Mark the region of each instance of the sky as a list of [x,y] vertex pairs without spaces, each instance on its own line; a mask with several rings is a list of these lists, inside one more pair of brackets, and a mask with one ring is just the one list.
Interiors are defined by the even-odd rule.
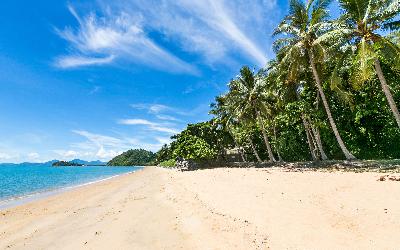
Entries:
[[41,162],[54,159],[69,160],[76,158],[87,160],[108,160],[120,153],[132,148],[141,148],[156,151],[164,144],[170,142],[170,137],[185,128],[187,124],[209,120],[209,105],[215,97],[225,91],[227,82],[237,75],[241,66],[246,65],[255,68],[263,67],[274,55],[271,46],[273,29],[287,12],[287,0],[279,0],[85,0],[81,1],[47,0],[30,1],[22,0],[1,0],[0,5],[0,115],[0,162]]

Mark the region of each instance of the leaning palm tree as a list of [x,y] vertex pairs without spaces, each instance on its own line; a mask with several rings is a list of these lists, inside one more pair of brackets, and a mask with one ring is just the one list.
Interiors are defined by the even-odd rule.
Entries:
[[270,162],[275,162],[275,160],[266,130],[264,122],[264,117],[269,111],[266,100],[263,77],[261,73],[255,74],[249,67],[245,66],[240,71],[240,75],[229,84],[230,92],[233,98],[231,98],[232,102],[231,104],[238,113],[238,116],[241,121],[252,121],[256,120],[262,132]]
[[[279,109],[283,110],[286,103],[291,102],[296,102],[305,103],[301,98],[299,90],[303,89],[305,81],[297,81],[300,79],[308,79],[309,71],[307,66],[301,65],[301,69],[298,70],[296,75],[292,73],[289,79],[287,67],[288,66],[273,60],[268,63],[268,80],[273,83],[272,87],[276,89],[277,102],[276,103]],[[318,160],[318,155],[320,155],[322,160],[326,160],[328,159],[323,148],[318,127],[313,125],[309,114],[303,110],[301,113],[301,118],[305,130],[310,151],[313,160]]]
[[[400,115],[398,109],[391,93],[381,67],[381,58],[387,62],[396,70],[400,70],[400,48],[394,35],[394,39],[390,39],[390,36],[381,35],[389,30],[391,31],[400,30],[400,0],[339,0],[340,5],[344,11],[343,15],[334,23],[334,29],[319,37],[315,43],[329,43],[336,41],[333,45],[355,45],[355,63],[357,67],[356,72],[352,78],[353,82],[357,85],[359,85],[366,81],[371,80],[377,73],[382,89],[400,129]],[[347,53],[352,50],[346,50]]]
[[309,0],[307,4],[302,0],[290,0],[289,13],[275,30],[274,35],[279,35],[284,36],[274,42],[274,47],[276,51],[281,57],[281,62],[289,66],[289,77],[297,74],[300,65],[310,65],[318,91],[323,103],[329,122],[339,145],[346,158],[350,160],[355,158],[347,148],[342,139],[332,115],[327,99],[323,90],[319,71],[317,67],[324,60],[324,48],[319,44],[314,43],[317,38],[325,32],[329,30],[329,26],[327,21],[329,16],[327,8],[332,0]]

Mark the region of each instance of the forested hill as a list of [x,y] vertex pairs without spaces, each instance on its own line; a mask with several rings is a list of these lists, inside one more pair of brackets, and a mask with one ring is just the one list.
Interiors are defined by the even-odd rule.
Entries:
[[155,159],[155,155],[153,152],[142,149],[131,149],[115,157],[111,160],[109,161],[107,165],[110,166],[146,166],[154,164]]

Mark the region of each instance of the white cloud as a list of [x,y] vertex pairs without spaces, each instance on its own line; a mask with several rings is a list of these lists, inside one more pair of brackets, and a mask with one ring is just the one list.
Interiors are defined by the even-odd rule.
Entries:
[[170,134],[175,134],[179,133],[179,130],[172,128],[164,126],[160,124],[143,119],[122,119],[118,121],[119,124],[124,125],[143,125],[147,127],[150,130],[161,132],[164,132]]
[[114,157],[122,153],[122,151],[116,152],[118,151],[110,150],[105,150],[103,146],[102,145],[96,154],[96,156],[100,158],[101,159],[109,159]]
[[112,136],[93,133],[85,130],[72,130],[73,133],[81,136],[87,140],[85,141],[70,144],[70,149],[63,149],[53,150],[61,160],[71,160],[77,158],[85,160],[98,160],[107,161],[116,156],[129,149],[137,148],[141,148],[155,152],[161,148],[169,139],[164,137],[157,136],[135,137],[134,138],[121,135],[117,138]]
[[77,151],[71,150],[54,150],[54,154],[55,153],[61,157],[60,161],[61,160],[66,160],[78,158],[79,154],[80,155]]
[[0,159],[1,161],[6,160],[12,159],[14,157],[12,156],[11,155],[6,153],[0,152]]
[[170,72],[194,74],[198,74],[197,68],[185,62],[168,51],[149,38],[142,28],[140,22],[140,18],[128,14],[121,10],[117,14],[105,13],[104,16],[99,17],[92,13],[83,18],[81,18],[73,7],[69,6],[70,11],[78,21],[79,25],[78,30],[68,27],[63,30],[57,30],[58,35],[69,42],[70,46],[80,54],[79,56],[73,55],[61,57],[57,59],[56,66],[63,68],[75,67],[91,65],[107,64],[116,61],[117,59],[124,60],[129,62],[143,64],[151,67]]
[[148,112],[149,113],[154,114],[158,114],[162,112],[168,111],[172,111],[175,109],[171,107],[166,105],[160,104],[152,104],[138,103],[136,104],[131,104],[131,107],[138,110],[147,110]]
[[208,63],[219,63],[230,64],[238,54],[246,57],[251,62],[259,66],[264,66],[267,60],[267,56],[270,52],[272,39],[270,37],[274,26],[279,20],[281,16],[275,0],[255,0],[251,1],[241,0],[183,0],[169,1],[157,0],[153,1],[141,0],[115,0],[112,5],[107,1],[101,0],[103,8],[111,8],[123,11],[132,16],[140,16],[143,29],[156,31],[164,35],[167,39],[179,45],[183,50],[200,56]]
[[181,122],[182,120],[179,119],[175,117],[168,115],[156,115],[156,118],[160,120],[173,121]]
[[[75,54],[57,58],[57,66],[63,68],[116,63],[123,61],[138,64],[142,64],[165,71],[192,74],[199,74],[196,64],[204,63],[212,67],[217,63],[231,66],[244,63],[237,56],[246,57],[249,63],[259,66],[264,66],[268,57],[272,52],[271,46],[272,42],[271,34],[274,27],[282,17],[282,13],[275,0],[179,0],[174,1],[156,0],[152,1],[144,0],[116,0],[112,1],[98,0],[95,12],[80,16],[74,8],[69,5],[69,10],[78,22],[78,28],[67,27],[56,32],[69,43]],[[173,53],[160,44],[172,44],[176,48],[193,56],[190,63],[181,59],[175,48]]]
[[60,68],[74,68],[84,66],[98,65],[107,64],[111,63],[115,58],[113,55],[107,57],[101,58],[84,57],[80,56],[65,56],[58,58],[56,62],[56,66]]
[[169,120],[168,117],[171,120],[179,120],[174,117],[165,115],[165,113],[172,113],[178,115],[184,116],[188,116],[192,114],[192,112],[186,111],[173,107],[162,104],[154,104],[138,103],[136,104],[131,104],[131,107],[138,110],[145,110],[150,114],[156,115],[157,116],[155,117],[160,116],[162,117],[158,119],[165,120]]
[[114,137],[97,134],[91,133],[87,131],[81,130],[73,130],[74,133],[82,136],[88,139],[88,141],[96,145],[101,146],[112,146],[110,147],[121,145],[122,142],[124,142],[120,139]]
[[41,157],[40,156],[37,152],[33,152],[28,154],[28,158],[31,160],[37,160]]

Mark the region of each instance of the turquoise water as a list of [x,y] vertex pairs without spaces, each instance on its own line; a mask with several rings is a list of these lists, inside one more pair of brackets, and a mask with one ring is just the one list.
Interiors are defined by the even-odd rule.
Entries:
[[56,190],[80,185],[127,173],[142,169],[141,167],[113,167],[95,166],[73,167],[54,167],[46,165],[36,165],[0,165],[0,201],[10,200],[16,198],[22,198],[25,196],[31,196],[35,194],[48,192]]

